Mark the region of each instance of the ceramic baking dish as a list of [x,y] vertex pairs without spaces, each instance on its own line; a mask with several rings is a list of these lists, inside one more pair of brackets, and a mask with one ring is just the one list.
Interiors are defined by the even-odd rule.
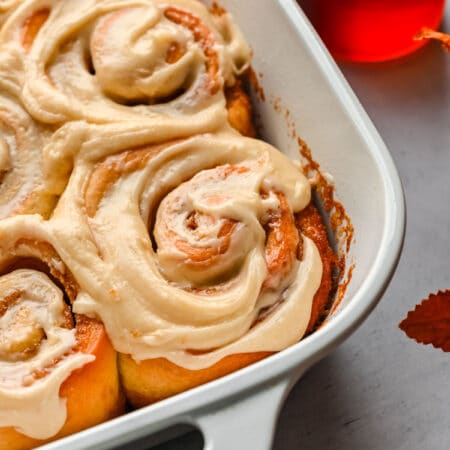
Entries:
[[326,325],[294,346],[252,366],[213,382],[46,446],[47,450],[94,448],[98,450],[116,447],[135,440],[165,428],[180,424],[190,424],[202,430],[207,450],[270,449],[274,425],[282,402],[290,388],[309,367],[327,354],[347,337],[368,315],[379,299],[393,274],[401,249],[404,232],[404,204],[401,183],[388,151],[369,119],[294,0],[224,0],[220,3],[234,15],[254,49],[254,69],[262,75],[261,81],[267,101],[256,102],[267,140],[293,157],[298,157],[298,145],[291,130],[295,123],[296,132],[312,147],[314,157],[321,165],[323,170],[333,175],[337,193],[353,222],[355,235],[347,263],[356,265],[344,299],[339,308]]

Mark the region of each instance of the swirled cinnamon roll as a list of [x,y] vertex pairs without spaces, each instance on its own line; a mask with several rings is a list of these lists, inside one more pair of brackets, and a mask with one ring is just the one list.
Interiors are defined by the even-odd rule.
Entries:
[[78,293],[78,284],[50,242],[51,238],[42,220],[35,216],[17,216],[0,222],[0,447],[6,449],[27,449],[102,422],[117,415],[123,406],[119,385],[115,352],[100,322],[81,315],[73,315],[70,308]]
[[23,85],[22,100],[34,118],[42,122],[59,124],[80,119],[95,123],[103,123],[136,120],[144,127],[150,121],[172,130],[174,138],[213,130],[223,124],[227,116],[224,91],[231,86],[237,87],[236,78],[248,67],[251,51],[229,14],[213,14],[198,0],[101,0],[29,0],[4,25],[0,41],[7,44],[11,51],[20,52],[26,61]]
[[[76,275],[83,292],[73,304],[76,312],[100,317],[121,357],[122,378],[131,402],[136,405],[149,403],[229,372],[295,343],[310,329],[312,312],[321,310],[329,297],[330,280],[321,281],[330,275],[331,251],[322,222],[316,236],[306,230],[318,216],[315,209],[305,213],[311,200],[311,187],[298,166],[270,145],[229,132],[217,135],[202,135],[157,146],[143,147],[92,160],[93,149],[86,147],[78,159],[70,181],[52,219],[52,229],[58,249]],[[317,235],[328,244],[324,247],[316,245]],[[326,287],[316,299],[321,284]],[[67,231],[67,223],[73,224],[72,230]]]

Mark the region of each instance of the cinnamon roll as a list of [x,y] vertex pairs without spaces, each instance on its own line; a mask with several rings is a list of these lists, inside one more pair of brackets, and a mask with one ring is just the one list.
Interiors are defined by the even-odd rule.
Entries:
[[121,412],[123,405],[119,384],[115,352],[100,322],[82,315],[72,314],[70,305],[76,298],[79,288],[74,278],[51,243],[51,237],[43,221],[37,216],[18,216],[0,221],[0,446],[11,450],[27,449],[105,421]]
[[224,91],[233,86],[239,90],[236,79],[248,67],[251,51],[229,14],[211,12],[198,0],[102,0],[31,0],[24,3],[4,25],[0,40],[13,51],[19,52],[26,61],[23,82],[22,101],[35,119],[45,123],[61,124],[73,120],[86,120],[92,123],[105,123],[137,120],[143,128],[149,123],[158,123],[161,128],[170,129],[174,138],[213,130],[221,126],[227,117]]
[[[322,279],[330,276],[332,255],[323,224],[315,208],[311,207],[311,187],[298,165],[266,143],[228,132],[214,135],[207,134],[160,145],[127,150],[99,157],[99,140],[86,144],[79,156],[69,183],[55,211],[51,224],[55,245],[77,278],[83,291],[73,303],[76,313],[98,316],[103,321],[114,346],[119,352],[123,383],[129,399],[136,406],[150,403],[234,370],[295,343],[313,327],[311,311],[315,322],[328,299],[331,281]],[[312,224],[320,220],[319,229]],[[318,231],[311,233],[310,226]]]

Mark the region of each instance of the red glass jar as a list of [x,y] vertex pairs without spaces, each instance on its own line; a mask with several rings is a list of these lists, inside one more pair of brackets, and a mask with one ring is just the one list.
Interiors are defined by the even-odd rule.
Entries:
[[357,61],[383,61],[400,57],[409,53],[424,45],[426,41],[417,41],[412,38],[424,27],[437,29],[442,19],[445,4],[445,0],[297,0],[305,12],[334,57],[344,60]]

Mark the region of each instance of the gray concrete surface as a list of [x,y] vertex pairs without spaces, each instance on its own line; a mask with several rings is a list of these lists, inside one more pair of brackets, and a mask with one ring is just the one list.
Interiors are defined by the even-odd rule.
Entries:
[[[407,338],[397,327],[408,311],[430,292],[450,287],[450,132],[450,54],[446,54],[436,45],[429,45],[422,50],[406,58],[394,62],[374,65],[341,65],[342,70],[390,149],[404,183],[408,209],[408,224],[404,251],[396,275],[379,306],[359,330],[334,353],[316,366],[294,387],[282,411],[277,428],[274,450],[417,450],[440,450],[450,448],[450,355],[429,347],[420,346]],[[201,436],[197,433],[191,433],[175,441],[158,446],[155,450],[201,449]],[[450,10],[444,29],[450,30]]]

